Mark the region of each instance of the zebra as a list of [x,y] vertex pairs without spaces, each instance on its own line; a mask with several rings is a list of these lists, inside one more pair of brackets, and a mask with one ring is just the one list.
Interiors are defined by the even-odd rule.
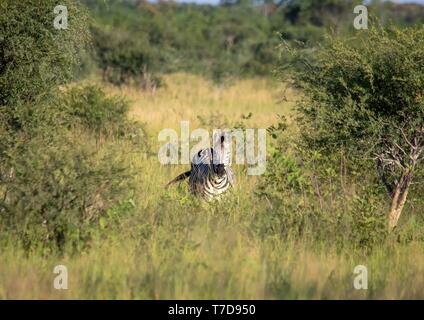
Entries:
[[229,157],[228,148],[225,147],[225,136],[221,135],[218,148],[207,148],[199,150],[194,156],[191,163],[191,169],[179,175],[168,183],[166,187],[170,186],[172,184],[189,178],[189,182],[190,192],[194,195],[209,201],[215,199],[219,199],[221,195],[235,185],[235,176],[229,164]]

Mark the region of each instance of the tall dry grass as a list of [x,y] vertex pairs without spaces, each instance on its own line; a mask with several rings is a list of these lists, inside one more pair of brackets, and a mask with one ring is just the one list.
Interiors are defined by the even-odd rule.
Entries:
[[[157,149],[157,133],[164,128],[178,129],[181,120],[189,120],[193,130],[201,125],[198,116],[210,119],[213,113],[219,112],[219,118],[232,123],[239,120],[241,114],[254,114],[245,124],[251,127],[267,127],[275,122],[277,114],[290,114],[294,93],[288,92],[288,101],[280,101],[282,88],[266,79],[242,80],[227,88],[218,88],[202,78],[189,75],[179,74],[166,77],[164,86],[153,95],[131,88],[107,88],[110,93],[121,93],[132,101],[131,117],[146,123],[153,152],[145,157],[123,150],[135,173],[136,187],[130,206],[119,218],[117,226],[100,230],[88,248],[79,254],[43,255],[38,252],[25,252],[14,243],[5,244],[0,254],[0,299],[211,299],[388,299],[424,297],[424,249],[421,244],[412,242],[408,245],[385,244],[366,254],[359,249],[341,249],[326,243],[312,243],[303,239],[283,240],[277,236],[258,231],[257,218],[265,219],[272,209],[265,200],[256,198],[254,193],[259,177],[246,176],[245,166],[235,166],[238,185],[220,204],[206,204],[191,198],[185,184],[166,190],[163,185],[188,165],[161,166],[154,154]],[[68,266],[69,290],[53,289],[54,265]],[[368,267],[368,290],[354,290],[354,267],[360,264]]]

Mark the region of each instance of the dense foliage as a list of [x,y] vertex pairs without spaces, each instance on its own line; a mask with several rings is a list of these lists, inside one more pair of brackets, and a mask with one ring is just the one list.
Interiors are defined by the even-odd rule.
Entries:
[[116,204],[130,193],[127,167],[117,140],[113,145],[109,143],[110,138],[118,139],[138,136],[137,128],[125,119],[129,104],[121,99],[108,97],[97,87],[74,88],[67,92],[58,87],[70,82],[79,63],[79,53],[83,50],[89,39],[88,17],[84,8],[72,1],[59,1],[67,5],[69,16],[69,28],[65,30],[54,29],[53,23],[55,16],[53,9],[60,3],[54,0],[17,2],[8,0],[0,2],[2,14],[0,18],[0,228],[2,236],[7,234],[27,248],[43,247],[48,248],[62,248],[65,244],[77,248],[84,246],[91,233],[109,208]]
[[[361,241],[371,242],[385,234],[384,224],[390,232],[395,228],[409,197],[421,202],[422,166],[424,147],[424,105],[423,101],[424,75],[424,28],[420,27],[402,29],[392,26],[388,28],[375,27],[361,32],[349,40],[332,37],[314,50],[313,59],[303,56],[303,50],[284,44],[285,52],[293,58],[287,67],[282,66],[281,71],[288,75],[297,89],[302,90],[302,97],[297,103],[297,123],[299,127],[299,139],[293,138],[295,146],[292,157],[287,155],[287,145],[278,144],[278,149],[273,156],[271,173],[266,176],[265,194],[275,197],[285,204],[284,211],[308,212],[319,217],[317,224],[325,223],[324,215],[333,223],[339,223],[347,217],[352,221],[342,227],[343,233],[361,237]],[[293,197],[299,201],[293,203]],[[302,162],[301,167],[296,159]]]
[[[208,76],[220,83],[229,78],[257,75],[269,75],[273,69],[278,58],[277,46],[281,37],[286,40],[307,42],[311,46],[322,40],[324,32],[331,30],[336,33],[345,35],[352,32],[353,8],[362,1],[350,0],[302,0],[282,1],[278,4],[271,1],[230,1],[218,6],[189,4],[179,4],[172,2],[151,3],[146,1],[108,1],[84,0],[96,21],[93,27],[95,57],[105,79],[115,84],[121,84],[135,80],[149,88],[158,84],[158,77],[163,73],[178,71],[186,71]],[[423,16],[407,6],[389,4],[382,7],[370,6],[370,13],[387,16],[387,20],[396,20],[398,24],[418,23]],[[413,7],[419,11],[422,6]]]

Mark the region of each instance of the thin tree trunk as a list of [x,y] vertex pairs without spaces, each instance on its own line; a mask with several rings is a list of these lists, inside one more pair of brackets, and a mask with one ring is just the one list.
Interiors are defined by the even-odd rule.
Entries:
[[409,189],[412,178],[412,172],[408,172],[403,175],[398,183],[392,196],[391,206],[388,219],[389,221],[388,226],[390,232],[396,227],[401,214],[403,209],[406,202]]
[[[390,233],[397,225],[401,214],[407,200],[408,192],[411,185],[416,166],[424,159],[424,127],[422,124],[408,133],[405,132],[403,127],[398,128],[404,140],[402,146],[395,142],[387,144],[384,140],[385,148],[376,158],[377,162],[377,170],[380,180],[386,188],[391,200],[391,206],[388,215],[388,228]],[[399,169],[400,171],[400,176],[398,180],[396,179],[394,183],[387,179],[386,173],[389,173],[393,179]]]

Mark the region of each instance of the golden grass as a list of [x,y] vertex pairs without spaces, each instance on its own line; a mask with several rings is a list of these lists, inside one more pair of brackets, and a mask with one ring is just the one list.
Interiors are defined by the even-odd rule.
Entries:
[[264,78],[241,80],[227,87],[221,88],[216,86],[211,82],[201,77],[187,74],[174,74],[164,77],[164,87],[157,90],[154,95],[149,92],[126,87],[121,88],[109,87],[109,92],[123,95],[132,101],[131,117],[147,124],[149,129],[155,133],[165,128],[179,129],[180,121],[187,120],[194,129],[200,126],[198,117],[209,117],[213,114],[219,113],[231,123],[240,120],[241,115],[252,113],[252,118],[246,121],[246,126],[254,128],[266,128],[275,123],[277,114],[288,114],[294,98],[293,94],[289,89],[286,94],[289,101],[282,101],[283,88],[271,80]]
[[[215,237],[208,233],[201,235],[201,230],[190,236],[191,240],[201,241],[199,246],[185,245],[184,249],[167,250],[160,246],[158,237],[142,251],[135,239],[124,242],[112,241],[97,244],[88,253],[73,257],[52,257],[44,259],[37,255],[25,256],[0,253],[0,298],[5,299],[273,299],[422,299],[424,292],[424,255],[421,246],[400,247],[395,249],[378,250],[368,257],[345,257],[328,248],[327,252],[318,253],[302,244],[280,243],[278,250],[273,243],[245,242],[247,238],[243,234],[218,231]],[[57,290],[53,288],[53,267],[58,264],[67,265],[69,275],[68,290]],[[353,270],[358,263],[368,266],[368,290],[356,290],[353,286],[354,277]],[[268,256],[272,250],[273,256]]]
[[[258,177],[247,176],[243,166],[235,166],[238,185],[223,203],[225,210],[216,205],[199,203],[190,196],[184,184],[165,190],[163,185],[178,173],[188,168],[188,165],[161,166],[156,156],[141,158],[139,154],[127,152],[126,156],[133,166],[137,187],[133,199],[137,207],[120,219],[119,230],[109,230],[107,236],[101,233],[93,241],[88,249],[77,255],[52,255],[45,257],[36,253],[27,254],[11,243],[0,252],[0,298],[5,299],[255,299],[369,299],[424,298],[424,251],[421,244],[378,247],[369,255],[349,251],[339,252],[334,248],[300,241],[288,241],[273,237],[262,238],[254,232],[255,218],[273,210],[253,195]],[[289,114],[295,97],[292,92],[288,93],[289,101],[279,103],[282,88],[266,79],[241,80],[229,87],[220,89],[200,77],[180,74],[165,77],[166,86],[158,90],[155,96],[132,88],[117,88],[106,86],[107,92],[123,94],[132,101],[131,117],[146,123],[152,144],[156,149],[157,133],[165,127],[178,129],[180,120],[189,120],[194,129],[200,125],[197,115],[208,117],[217,110],[230,122],[238,121],[241,114],[253,113],[247,124],[252,127],[266,127],[276,122],[276,114]],[[69,290],[53,289],[53,267],[59,264],[67,265],[69,274]],[[369,290],[355,290],[353,269],[358,264],[367,265],[369,272]]]

